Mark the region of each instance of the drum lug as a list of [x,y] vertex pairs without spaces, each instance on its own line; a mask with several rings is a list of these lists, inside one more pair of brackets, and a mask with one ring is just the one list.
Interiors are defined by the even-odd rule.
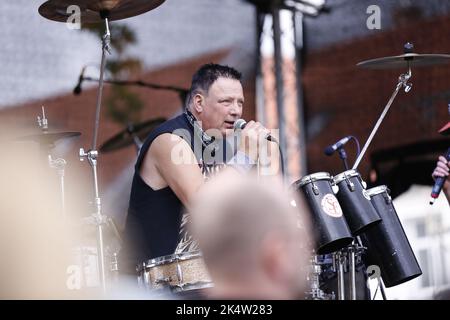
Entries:
[[312,189],[313,191],[316,196],[319,195],[319,189],[313,182]]
[[345,177],[346,183],[351,192],[354,192],[355,191],[355,187],[353,183],[353,182],[350,181],[348,176],[346,174]]
[[177,268],[177,277],[180,284],[184,283],[183,282],[183,273],[180,265],[177,261],[176,270]]
[[312,185],[312,190],[313,192],[316,196],[320,194],[319,192],[319,188],[314,184],[315,180],[316,179],[310,178],[309,177],[310,182]]
[[335,184],[333,184],[332,187],[333,193],[336,195],[339,191],[339,186]]
[[361,180],[361,183],[364,189],[367,189],[367,183],[365,181]]
[[383,193],[383,196],[385,200],[386,204],[391,204],[392,200],[392,199],[389,194],[385,193],[384,195]]

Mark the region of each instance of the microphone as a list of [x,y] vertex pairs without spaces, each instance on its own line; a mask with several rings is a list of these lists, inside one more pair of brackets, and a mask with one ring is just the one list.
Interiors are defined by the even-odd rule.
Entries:
[[[241,130],[245,128],[247,124],[247,122],[243,119],[239,119],[235,121],[234,126],[234,130]],[[269,134],[269,135],[266,136],[266,138],[268,141],[277,142],[277,140]]]
[[[433,205],[435,201],[436,197],[437,199],[439,195],[447,178],[448,177],[438,177],[435,179],[435,183],[433,187],[431,192],[430,205]],[[450,161],[450,148],[449,148],[446,153],[445,157],[447,161]]]
[[84,79],[84,75],[86,68],[86,66],[83,66],[82,70],[79,76],[78,82],[74,89],[73,88],[73,93],[74,95],[78,95],[80,94],[82,90],[81,86]]
[[325,148],[324,152],[327,156],[331,156],[334,152],[345,145],[352,137],[353,136],[347,136],[341,139],[337,142],[336,143]]

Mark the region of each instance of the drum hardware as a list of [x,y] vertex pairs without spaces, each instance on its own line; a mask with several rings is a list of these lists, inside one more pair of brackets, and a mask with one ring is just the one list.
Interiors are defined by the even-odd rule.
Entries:
[[51,155],[49,153],[48,158],[50,168],[55,169],[59,177],[60,184],[61,204],[61,210],[62,218],[64,219],[66,218],[65,201],[65,185],[64,181],[66,161],[62,158],[53,159]]
[[349,262],[350,282],[350,286],[349,290],[350,300],[356,300],[356,260],[357,255],[361,260],[362,255],[367,248],[366,248],[359,244],[360,240],[358,236],[357,236],[355,241],[349,246],[347,247],[347,251]]
[[315,232],[316,250],[318,254],[325,254],[334,252],[346,246],[351,243],[353,239],[348,225],[343,215],[342,209],[335,195],[335,191],[336,187],[330,174],[326,172],[319,172],[304,177],[293,183],[292,187],[298,192],[302,192],[310,209],[311,217]]
[[169,290],[174,293],[195,290],[199,290],[209,288],[213,286],[212,282],[203,261],[202,254],[198,251],[196,252],[189,252],[165,256],[152,259],[138,265],[136,269],[138,276],[138,284],[146,289],[153,290]]
[[346,261],[346,257],[345,256],[341,250],[338,251],[334,253],[334,258],[337,270],[338,284],[338,300],[345,300],[345,291],[344,266]]
[[15,140],[20,141],[33,141],[40,144],[41,151],[47,154],[47,161],[50,168],[55,169],[59,178],[61,209],[61,216],[64,220],[66,218],[65,201],[65,184],[64,180],[65,172],[66,160],[62,158],[53,158],[51,151],[55,146],[55,142],[62,139],[78,136],[82,134],[78,132],[57,132],[51,133],[48,131],[49,127],[49,122],[45,114],[45,107],[42,105],[42,117],[38,114],[37,119],[38,127],[42,130],[42,134],[34,134],[20,137]]
[[164,2],[164,0],[95,0],[87,2],[83,0],[48,0],[39,7],[39,13],[44,17],[51,20],[61,22],[67,22],[71,15],[70,10],[66,10],[69,6],[76,5],[80,10],[80,20],[84,23],[94,23],[101,22],[105,24],[105,33],[102,39],[102,50],[98,91],[92,145],[92,149],[86,152],[82,147],[79,151],[80,162],[87,159],[92,169],[94,192],[95,213],[92,214],[97,228],[97,237],[98,259],[100,281],[103,292],[106,293],[106,275],[103,236],[103,227],[107,222],[107,218],[101,213],[101,199],[99,195],[97,173],[97,165],[98,151],[96,151],[104,79],[104,74],[106,63],[106,53],[111,54],[110,45],[110,38],[109,21],[122,19],[138,15],[156,8]]
[[350,300],[356,300],[356,281],[355,262],[355,249],[352,244],[348,249],[349,255],[349,262],[350,282]]
[[407,68],[407,72],[399,76],[397,85],[393,93],[384,109],[374,127],[361,152],[353,165],[352,170],[357,168],[373,138],[392,104],[400,90],[403,87],[406,94],[412,89],[412,83],[408,81],[412,78],[412,73],[411,68],[414,67],[436,65],[450,62],[450,55],[442,54],[421,54],[413,53],[414,45],[408,42],[404,46],[404,54],[397,56],[387,57],[363,61],[357,64],[358,67],[373,69]]
[[307,280],[310,284],[308,293],[306,291],[306,299],[311,300],[335,300],[335,296],[334,292],[330,294],[325,293],[324,291],[320,289],[320,280],[319,278],[322,271],[321,265],[318,261],[317,257],[314,253],[310,259],[310,268],[309,272],[307,276]]
[[422,272],[399,219],[389,193],[389,189],[385,186],[379,186],[366,190],[374,207],[382,218],[382,222],[364,233],[361,238],[368,249],[367,259],[370,264],[379,266],[380,270],[381,276],[386,287],[391,287],[408,281],[420,276]]
[[345,291],[345,273],[349,272],[349,295],[348,300],[356,300],[356,265],[362,263],[362,255],[366,249],[366,248],[359,244],[358,241],[353,241],[353,243],[347,247],[333,253],[333,269],[337,273],[338,287],[338,300],[346,300]]
[[370,198],[364,193],[366,184],[363,181],[359,173],[352,169],[343,172],[333,177],[333,182],[340,188],[336,195],[342,208],[343,213],[353,235],[355,236],[359,235],[366,230],[381,222],[381,218],[370,201]]
[[99,23],[104,22],[104,18],[107,14],[109,22],[133,17],[155,9],[165,2],[165,0],[88,0],[48,0],[39,7],[39,14],[47,19],[59,22],[67,22],[71,15],[70,10],[67,13],[67,8],[72,5],[77,5],[80,9],[80,19],[82,23]]
[[120,149],[128,146],[134,144],[138,153],[142,145],[142,141],[147,137],[149,133],[153,130],[159,125],[167,120],[164,118],[156,118],[141,123],[135,124],[129,123],[125,129],[112,137],[105,142],[100,148],[100,152],[104,153]]

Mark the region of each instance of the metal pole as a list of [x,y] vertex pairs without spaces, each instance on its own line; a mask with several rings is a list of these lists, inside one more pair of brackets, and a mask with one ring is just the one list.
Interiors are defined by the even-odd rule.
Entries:
[[[279,9],[275,5],[272,9],[274,41],[274,60],[275,66],[276,88],[277,111],[278,115],[279,141],[281,152],[285,155],[283,158],[284,168],[288,171],[287,163],[286,162],[287,157],[286,150],[287,152],[286,143],[285,131],[284,102],[284,95],[283,72],[283,58],[281,46],[281,33],[280,22]],[[286,172],[283,174],[286,176]]]
[[338,300],[345,300],[345,294],[344,273],[344,266],[343,255],[341,251],[337,251],[334,255],[335,255],[335,259],[337,263],[337,267],[338,287]]
[[352,244],[349,248],[349,259],[350,279],[350,300],[356,300],[356,282],[355,263],[355,251],[356,249],[354,244]]
[[364,155],[373,138],[392,104],[399,91],[403,87],[405,87],[405,92],[409,92],[412,85],[408,83],[408,81],[412,75],[410,67],[409,68],[408,74],[404,74],[400,75],[396,88],[387,104],[384,109],[373,129],[360,154],[359,155],[352,168],[355,170],[358,166]]
[[110,43],[110,33],[108,21],[106,17],[105,20],[106,29],[105,34],[102,39],[102,53],[100,73],[99,82],[99,87],[97,97],[96,109],[96,113],[94,127],[94,132],[92,146],[92,150],[96,150],[98,133],[99,124],[102,98],[104,78],[104,72],[106,64],[106,52],[111,52],[109,47]]
[[306,174],[307,170],[306,143],[306,131],[304,115],[304,106],[302,80],[301,74],[302,70],[302,61],[303,39],[303,13],[296,11],[293,14],[294,36],[295,51],[296,67],[296,76],[297,98],[297,121],[299,128],[298,138],[300,157],[300,173],[302,176]]
[[264,84],[262,70],[262,61],[261,50],[263,27],[264,29],[265,14],[256,6],[256,30],[257,28],[256,51],[255,53],[256,57],[256,75],[255,84],[256,102],[256,106],[258,121],[262,123],[265,126],[267,126],[266,119],[266,113],[264,101]]
[[105,294],[106,290],[106,274],[103,237],[103,225],[106,224],[106,217],[101,214],[101,200],[99,196],[98,180],[97,175],[97,165],[98,151],[96,150],[100,116],[102,96],[104,72],[106,65],[106,52],[110,53],[110,33],[108,20],[105,16],[105,28],[106,26],[105,34],[102,39],[102,53],[100,73],[99,84],[96,107],[96,113],[94,127],[94,132],[92,144],[92,150],[85,152],[83,148],[80,149],[80,160],[82,161],[87,158],[92,169],[94,189],[94,202],[96,210],[93,216],[96,225],[97,233],[97,251],[98,261],[99,277],[102,289]]

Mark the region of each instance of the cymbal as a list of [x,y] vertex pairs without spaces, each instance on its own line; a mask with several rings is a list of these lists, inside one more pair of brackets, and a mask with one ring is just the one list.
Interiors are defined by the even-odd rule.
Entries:
[[396,56],[385,57],[363,61],[358,63],[356,66],[369,69],[385,69],[406,68],[409,66],[413,67],[417,67],[437,65],[446,63],[450,62],[450,54],[427,54],[407,53],[402,55]]
[[79,132],[59,132],[55,133],[45,133],[30,135],[20,137],[16,140],[23,141],[33,141],[37,142],[41,144],[46,144],[50,145],[59,140],[77,136],[79,136],[82,134]]
[[156,8],[162,4],[166,0],[48,0],[40,6],[38,10],[40,15],[48,19],[59,22],[68,22],[70,18],[75,12],[67,9],[71,6],[78,6],[80,9],[80,23],[94,23],[103,22],[103,17],[99,13],[105,14],[109,21],[119,20],[139,15]]
[[134,143],[134,136],[142,140],[146,138],[150,132],[160,124],[161,124],[167,120],[163,118],[157,118],[135,125],[130,124],[126,129],[120,132],[108,140],[98,149],[102,152],[108,152],[112,151],[117,150],[130,145]]

